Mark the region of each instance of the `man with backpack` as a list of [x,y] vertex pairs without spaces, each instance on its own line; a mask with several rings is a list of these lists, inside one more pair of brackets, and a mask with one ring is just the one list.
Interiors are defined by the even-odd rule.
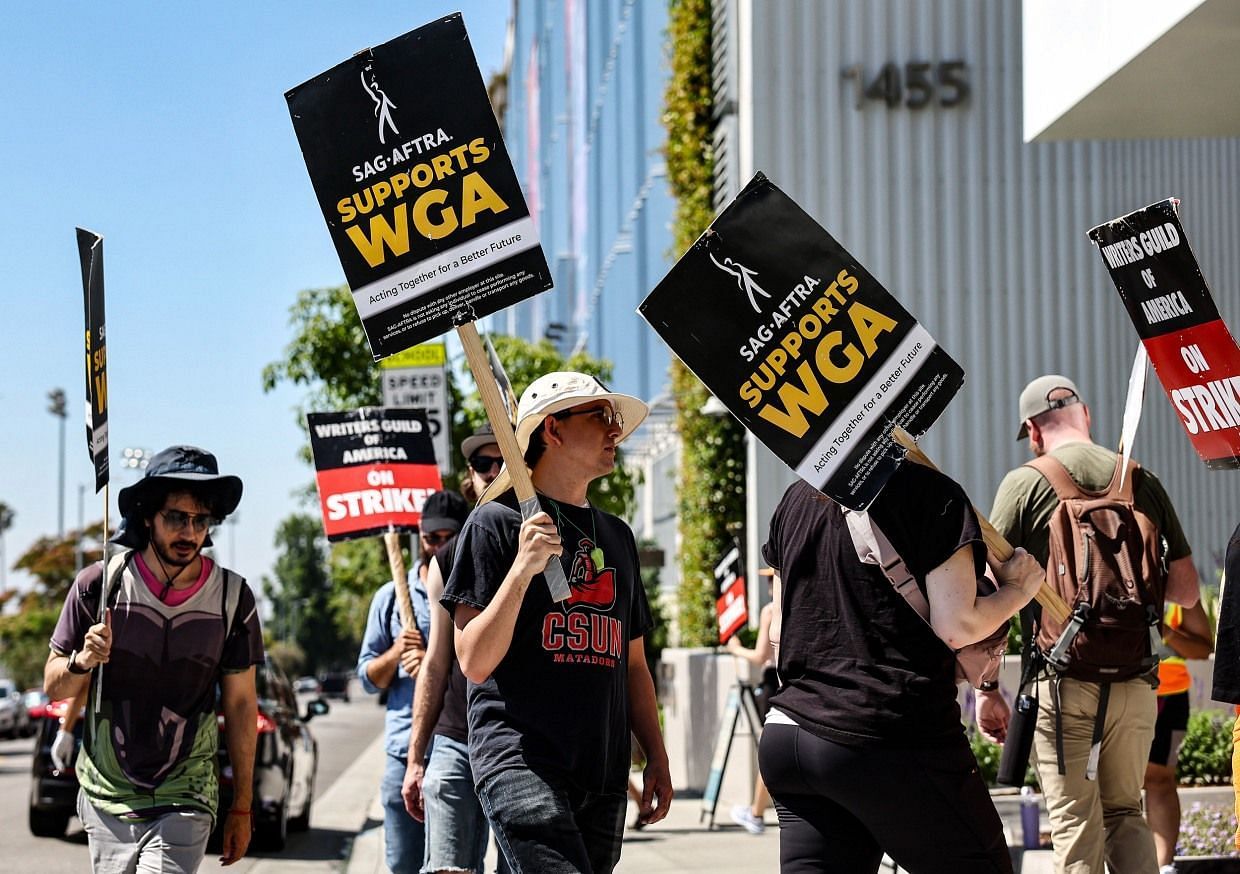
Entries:
[[1122,470],[1119,455],[1092,442],[1090,412],[1070,378],[1048,374],[1032,381],[1020,395],[1018,440],[1028,437],[1035,460],[1008,473],[999,486],[990,519],[1013,546],[1022,546],[1047,566],[1047,580],[1073,609],[1072,619],[1061,625],[1031,609],[1022,612],[1024,637],[1041,679],[1037,682],[1038,713],[1034,745],[1037,770],[1051,820],[1056,872],[1100,872],[1105,870],[1150,874],[1159,870],[1153,839],[1141,809],[1141,790],[1155,725],[1158,651],[1165,599],[1190,607],[1199,600],[1199,581],[1182,528],[1170,500],[1156,476],[1132,462]]
[[88,838],[92,872],[198,871],[218,806],[216,687],[233,778],[233,800],[223,817],[223,865],[230,865],[245,855],[251,836],[253,772],[257,731],[256,664],[263,662],[264,648],[254,595],[243,579],[201,553],[211,543],[210,529],[235,510],[243,492],[240,478],[219,474],[215,456],[194,446],[174,446],[154,456],[142,480],[119,491],[118,506],[124,521],[108,559],[84,569],[71,586],[51,640],[44,680],[45,690],[54,700],[87,695],[85,733],[75,769],[81,786],[77,810]]

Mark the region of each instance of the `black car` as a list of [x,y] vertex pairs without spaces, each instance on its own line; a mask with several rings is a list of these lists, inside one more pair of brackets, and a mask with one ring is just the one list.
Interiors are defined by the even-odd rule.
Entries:
[[[328,713],[328,704],[318,698],[308,703],[305,714],[299,714],[292,688],[284,674],[269,660],[257,669],[258,727],[252,807],[256,848],[276,851],[283,849],[288,832],[308,829],[318,762],[318,746],[306,723],[315,716]],[[75,814],[78,782],[72,767],[62,772],[53,767],[50,748],[69,701],[59,701],[50,703],[40,724],[33,761],[28,827],[36,837],[63,837],[69,818]],[[232,773],[224,735],[224,719],[221,713],[218,757],[220,780],[220,812],[228,811],[233,795]],[[74,731],[80,745],[83,720],[79,719]]]
[[319,679],[321,694],[324,698],[338,698],[346,702],[350,701],[349,692],[350,684],[354,676],[351,672],[343,671],[330,671],[319,674]]

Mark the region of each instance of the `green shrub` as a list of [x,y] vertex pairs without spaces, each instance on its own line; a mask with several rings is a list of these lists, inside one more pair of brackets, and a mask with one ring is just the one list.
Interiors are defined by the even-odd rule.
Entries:
[[1231,783],[1232,765],[1232,728],[1235,717],[1228,711],[1211,710],[1193,713],[1190,717],[1185,738],[1178,757],[1177,778],[1182,785],[1225,785]]
[[987,786],[995,786],[1001,754],[1001,747],[986,739],[976,727],[972,724],[967,731],[968,739],[974,756],[977,761],[980,773]]

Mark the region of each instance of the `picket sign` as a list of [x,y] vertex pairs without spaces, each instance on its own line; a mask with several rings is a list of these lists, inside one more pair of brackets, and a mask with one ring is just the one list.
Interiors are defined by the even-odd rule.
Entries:
[[[999,562],[1005,562],[1011,558],[1015,550],[975,506],[974,512],[978,519],[988,552]],[[1066,623],[1070,615],[1070,610],[1068,605],[1059,594],[1049,587],[1044,579],[1035,597],[1046,613],[1060,623]],[[892,432],[892,440],[907,452],[907,459],[934,470],[939,469],[924,453],[910,434],[898,425]]]
[[[541,511],[536,492],[519,446],[488,356],[477,331],[475,322],[471,320],[457,324],[456,329],[506,467],[510,476],[523,518],[528,519]],[[553,601],[560,602],[569,599],[570,591],[559,557],[552,556],[543,572]]]

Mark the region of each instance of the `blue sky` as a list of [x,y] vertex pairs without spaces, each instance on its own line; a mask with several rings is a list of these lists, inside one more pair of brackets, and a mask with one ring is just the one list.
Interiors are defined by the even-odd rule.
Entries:
[[80,225],[104,235],[113,521],[116,491],[137,478],[118,466],[123,448],[192,443],[216,453],[223,471],[241,476],[246,486],[235,527],[216,536],[219,557],[256,583],[274,563],[273,531],[281,518],[300,508],[290,493],[311,481],[313,472],[295,457],[302,438],[294,417],[299,391],[262,392],[260,374],[291,340],[287,312],[299,289],[342,284],[344,279],[307,177],[283,93],[361,50],[452,12],[462,11],[484,78],[501,68],[509,0],[301,3],[218,2],[207,4],[114,2],[12,3],[0,15],[0,306],[0,498],[17,512],[5,542],[3,581],[23,588],[29,581],[9,568],[34,540],[57,531],[58,420],[47,412],[47,391],[61,386],[67,393],[65,528],[77,527],[79,485],[84,485],[87,523],[102,516],[102,492],[96,497],[85,443],[82,288],[73,227]]

